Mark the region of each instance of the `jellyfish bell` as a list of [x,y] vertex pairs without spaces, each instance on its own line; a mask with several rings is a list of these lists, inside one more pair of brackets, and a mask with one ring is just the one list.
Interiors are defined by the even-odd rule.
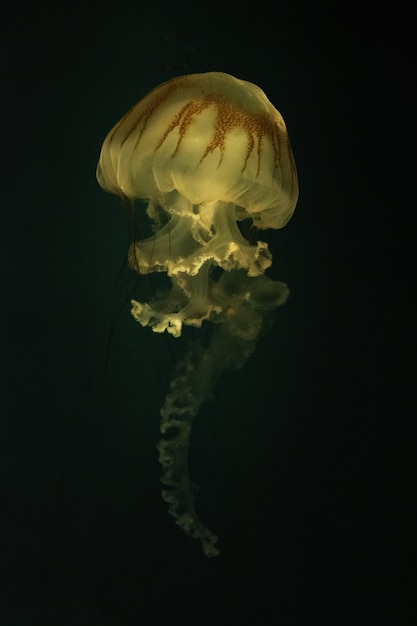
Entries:
[[[284,120],[259,87],[219,71],[177,77],[157,87],[136,104],[110,131],[103,144],[97,169],[97,179],[103,189],[130,201],[143,200],[147,202],[146,214],[157,226],[155,234],[147,239],[133,242],[129,251],[130,265],[140,273],[165,272],[173,283],[169,290],[148,302],[132,301],[132,316],[143,326],[150,326],[154,332],[167,332],[176,337],[181,337],[183,325],[200,327],[205,321],[214,323],[210,345],[198,350],[194,348],[179,366],[161,412],[163,433],[174,427],[177,436],[163,439],[159,446],[163,474],[162,481],[170,487],[163,495],[178,523],[186,532],[200,539],[206,555],[216,554],[215,537],[199,520],[193,504],[193,488],[188,476],[187,461],[189,434],[192,422],[201,405],[210,395],[217,377],[224,369],[241,366],[247,359],[273,310],[285,302],[289,292],[285,284],[269,279],[264,273],[273,260],[266,242],[249,243],[242,234],[238,223],[249,218],[258,230],[282,228],[294,212],[298,197],[297,173]],[[223,274],[214,279],[212,267],[222,268]],[[166,218],[159,228],[160,213]]]
[[190,205],[198,205],[216,201],[230,202],[240,207],[246,217],[252,217],[259,228],[281,228],[293,214],[297,199],[298,189],[294,163],[284,120],[260,88],[253,84],[218,71],[175,78],[154,89],[130,110],[110,132],[104,142],[97,171],[97,177],[101,186],[108,191],[134,199],[145,198],[158,203],[164,201],[173,212],[188,211]]

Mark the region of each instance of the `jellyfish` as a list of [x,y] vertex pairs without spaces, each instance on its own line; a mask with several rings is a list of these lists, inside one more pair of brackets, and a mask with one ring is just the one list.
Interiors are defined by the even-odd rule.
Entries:
[[212,398],[217,378],[226,370],[240,368],[255,349],[257,340],[268,327],[276,307],[284,304],[289,294],[288,286],[265,275],[273,260],[266,242],[246,239],[242,225],[250,223],[254,232],[283,228],[293,214],[298,198],[297,172],[284,119],[262,90],[254,84],[221,72],[209,72],[176,77],[156,87],[134,106],[110,131],[104,141],[97,168],[97,180],[103,189],[131,203],[138,199],[146,203],[146,212],[154,231],[151,237],[131,242],[128,253],[129,265],[140,274],[163,273],[168,277],[168,287],[142,303],[132,299],[132,316],[140,324],[156,333],[168,333],[177,339],[181,337],[184,326],[210,328],[209,338],[191,343],[178,363],[160,414],[162,439],[157,446],[161,468],[162,496],[177,524],[187,535],[200,540],[204,554],[209,557],[219,554],[218,538],[200,519],[195,506],[197,488],[190,478],[188,456],[191,428],[202,404]]

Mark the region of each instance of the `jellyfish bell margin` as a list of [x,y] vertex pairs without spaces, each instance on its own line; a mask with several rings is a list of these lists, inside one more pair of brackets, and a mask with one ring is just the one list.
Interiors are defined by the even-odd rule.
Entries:
[[[163,272],[170,278],[171,288],[146,302],[132,301],[132,315],[141,325],[159,333],[166,332],[177,338],[181,337],[183,326],[201,327],[204,322],[211,325],[210,339],[205,344],[193,343],[178,364],[160,415],[163,438],[158,445],[164,488],[162,495],[177,523],[185,533],[200,540],[205,556],[219,555],[216,535],[201,522],[194,507],[196,488],[189,476],[188,456],[191,427],[202,404],[211,397],[217,379],[224,370],[241,368],[255,348],[257,340],[268,326],[276,308],[285,303],[289,293],[287,285],[266,277],[265,272],[273,260],[266,242],[248,243],[237,224],[249,218],[258,230],[283,228],[293,214],[298,198],[298,182],[295,164],[284,120],[259,87],[220,71],[177,77],[155,88],[134,106],[110,131],[104,141],[97,169],[97,180],[104,190],[131,201],[145,200],[147,217],[156,226],[153,237],[133,242],[129,250],[129,263],[140,274]],[[165,224],[158,228],[161,211],[165,217]]]

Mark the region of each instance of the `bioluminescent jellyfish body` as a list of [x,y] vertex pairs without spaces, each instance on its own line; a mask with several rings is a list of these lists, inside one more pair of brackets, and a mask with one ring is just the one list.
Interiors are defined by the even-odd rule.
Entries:
[[195,509],[195,487],[189,477],[188,454],[191,427],[201,405],[210,398],[217,378],[225,369],[241,367],[253,351],[275,308],[286,301],[289,291],[285,284],[268,278],[265,272],[273,258],[265,242],[250,243],[242,234],[239,223],[250,218],[255,229],[281,228],[288,222],[295,208],[298,197],[297,173],[284,120],[259,87],[219,71],[177,77],[157,87],[136,104],[111,130],[104,141],[97,170],[97,179],[102,188],[132,202],[139,199],[147,202],[146,213],[155,226],[154,236],[134,242],[129,249],[130,266],[142,274],[164,271],[170,279],[170,289],[147,302],[132,301],[132,315],[142,325],[158,333],[167,332],[178,339],[184,326],[201,327],[203,323],[211,325],[210,339],[205,345],[193,344],[178,365],[161,413],[161,432],[165,435],[158,445],[164,488],[162,495],[177,523],[186,533],[200,540],[205,554],[210,557],[218,554],[217,537],[200,520]]

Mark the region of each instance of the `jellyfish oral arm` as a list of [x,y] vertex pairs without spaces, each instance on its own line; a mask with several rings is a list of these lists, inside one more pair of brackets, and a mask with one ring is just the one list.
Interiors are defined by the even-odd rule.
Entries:
[[[154,271],[166,271],[170,277],[180,272],[195,275],[207,260],[211,260],[225,269],[246,268],[250,277],[263,273],[273,260],[265,242],[259,242],[255,245],[250,245],[242,235],[237,224],[237,211],[234,204],[220,201],[203,204],[199,211],[190,215],[190,203],[184,199],[183,205],[188,209],[184,214],[176,212],[172,214],[167,208],[166,212],[171,217],[164,227],[147,240],[136,242],[130,249],[131,265],[144,274]],[[210,214],[210,220],[206,217]]]
[[[166,331],[176,337],[181,335],[183,323],[190,326],[201,326],[203,321],[221,313],[221,308],[213,298],[211,291],[210,269],[214,264],[227,271],[235,269],[244,269],[249,276],[261,275],[271,263],[272,258],[266,243],[258,241],[256,245],[250,245],[242,235],[237,225],[235,207],[232,203],[214,202],[204,208],[203,213],[194,219],[186,211],[184,215],[176,213],[170,218],[166,225],[151,238],[134,244],[130,252],[131,264],[145,274],[150,271],[165,271],[171,279],[173,286],[172,291],[164,296],[160,296],[152,303],[141,303],[132,299],[132,316],[143,326],[150,326],[154,332],[160,333]],[[209,213],[211,227],[207,228],[203,220],[207,218]]]
[[168,488],[162,491],[162,498],[169,503],[168,511],[176,520],[177,525],[187,534],[201,541],[205,556],[216,556],[219,552],[216,546],[218,537],[202,523],[195,509],[196,486],[190,481],[188,453],[192,424],[202,404],[212,397],[216,381],[223,371],[242,367],[253,351],[266,322],[275,308],[285,303],[289,293],[287,286],[263,276],[249,278],[243,270],[233,270],[226,273],[217,281],[213,290],[217,302],[221,303],[209,344],[204,348],[197,344],[192,344],[185,356],[179,363],[161,414],[161,431],[164,437],[157,446],[162,470],[161,482]]
[[[161,411],[161,431],[165,437],[158,443],[159,461],[162,467],[161,482],[168,488],[162,489],[162,497],[169,505],[168,511],[175,519],[177,524],[187,535],[200,540],[204,554],[209,557],[219,555],[216,544],[219,538],[202,523],[195,509],[195,495],[198,488],[190,481],[189,472],[189,446],[191,430],[194,419],[212,386],[211,382],[213,377],[211,358],[207,354],[200,358],[190,352],[187,357],[179,366],[177,375],[171,383],[171,389],[166,398],[164,407]],[[204,381],[205,390],[201,388],[201,381]],[[200,384],[195,383],[199,380]]]

